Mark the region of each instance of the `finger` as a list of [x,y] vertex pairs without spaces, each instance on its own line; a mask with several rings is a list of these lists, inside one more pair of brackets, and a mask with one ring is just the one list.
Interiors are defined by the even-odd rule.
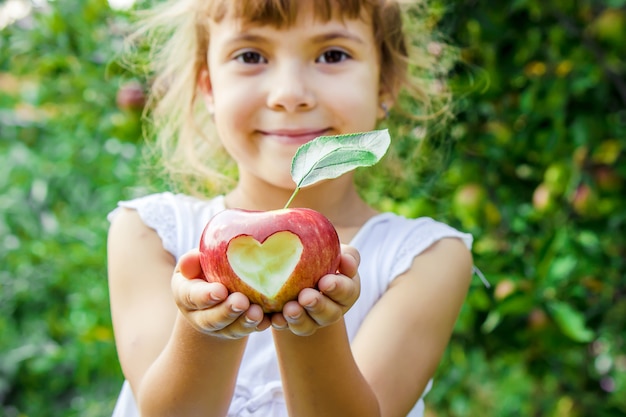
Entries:
[[210,283],[201,279],[186,279],[180,274],[176,274],[172,280],[172,289],[176,303],[180,308],[187,311],[196,310],[201,310],[209,308],[223,302],[228,296],[228,291],[221,283]]
[[248,309],[246,313],[246,315],[249,321],[261,322],[266,316],[260,306],[256,304],[251,304]]
[[342,244],[341,248],[342,250],[341,261],[339,267],[339,272],[344,274],[350,277],[354,276],[357,272],[360,261],[360,254],[357,249],[353,247],[348,245]]
[[268,328],[271,324],[271,320],[269,315],[264,313],[262,309],[259,305],[254,304],[250,306],[250,308],[246,314],[249,314],[249,320],[253,320],[257,323],[255,329],[257,331],[262,331]]
[[[192,320],[200,329],[206,333],[221,331],[239,320],[245,312],[249,309],[250,305],[248,298],[244,295],[240,293],[232,293],[221,303],[210,308],[202,310],[197,310],[191,311],[189,315]],[[229,333],[235,333],[232,329]],[[235,325],[233,329],[238,328]]]
[[199,258],[200,252],[196,249],[182,255],[178,262],[176,269],[176,271],[180,273],[187,278],[204,278]]
[[260,306],[256,305],[250,305],[250,307],[235,320],[230,324],[223,328],[221,335],[232,339],[244,337],[260,329],[266,329],[269,325],[269,319],[264,314]]
[[360,278],[357,272],[352,278],[339,274],[331,274],[323,276],[318,282],[317,286],[321,293],[342,306],[349,307],[355,303],[360,294]]
[[319,326],[326,326],[335,323],[342,318],[344,311],[343,305],[338,304],[318,291],[311,289],[304,289],[299,293],[298,301],[304,308],[311,319]]
[[299,336],[307,336],[313,334],[320,326],[309,316],[304,308],[296,301],[289,301],[283,308],[283,314],[282,314],[288,325],[289,330],[293,333]]
[[247,330],[248,334],[251,331],[256,330],[261,323],[265,317],[264,313],[259,305],[253,304],[248,309],[245,313],[240,316],[239,321],[242,328]]
[[257,325],[256,330],[258,332],[264,331],[265,330],[269,328],[272,324],[272,322],[269,316],[265,315],[261,322]]
[[276,314],[272,314],[270,319],[272,327],[277,330],[284,330],[288,328],[288,324],[285,318],[282,313],[274,313]]

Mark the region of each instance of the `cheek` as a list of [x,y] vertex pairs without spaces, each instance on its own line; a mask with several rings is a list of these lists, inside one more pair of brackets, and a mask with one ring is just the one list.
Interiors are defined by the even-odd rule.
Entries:
[[350,130],[355,131],[368,131],[374,129],[380,117],[378,99],[376,94],[371,94],[361,91],[357,94],[353,94],[349,101],[346,97],[339,97],[334,106],[335,113],[341,116],[344,122],[351,125]]
[[379,90],[380,89],[376,74],[368,71],[364,71],[348,80],[339,80],[331,87],[327,89],[329,92],[330,103],[337,114],[341,114],[345,117],[361,125],[363,130],[370,130],[374,128],[380,115]]
[[254,95],[250,94],[251,89],[243,88],[241,85],[224,83],[222,87],[214,89],[214,116],[216,125],[231,129],[239,127],[244,127],[250,124],[255,108],[259,107]]

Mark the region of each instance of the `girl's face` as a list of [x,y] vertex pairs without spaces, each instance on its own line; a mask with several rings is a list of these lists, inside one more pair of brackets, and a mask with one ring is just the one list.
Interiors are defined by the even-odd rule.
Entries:
[[208,110],[213,113],[217,131],[226,149],[238,164],[240,180],[259,180],[281,188],[293,189],[294,184],[290,176],[291,159],[299,146],[318,136],[360,132],[374,129],[378,118],[382,117],[381,102],[385,98],[380,89],[379,58],[371,24],[367,19],[332,19],[326,22],[315,18],[304,9],[299,15],[294,25],[280,29],[273,26],[253,24],[227,17],[218,22],[211,22],[208,58],[208,72],[204,74],[201,81]]

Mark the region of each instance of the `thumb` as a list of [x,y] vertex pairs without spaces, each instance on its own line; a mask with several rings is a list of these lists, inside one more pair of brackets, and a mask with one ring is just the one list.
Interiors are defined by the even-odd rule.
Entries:
[[342,250],[341,261],[339,267],[339,272],[349,277],[353,277],[357,274],[360,261],[360,255],[358,251],[354,247],[347,245],[342,244]]
[[200,260],[200,253],[198,249],[194,249],[186,253],[180,257],[176,270],[180,272],[183,276],[189,279],[193,279],[200,278],[204,279],[204,275],[201,267]]

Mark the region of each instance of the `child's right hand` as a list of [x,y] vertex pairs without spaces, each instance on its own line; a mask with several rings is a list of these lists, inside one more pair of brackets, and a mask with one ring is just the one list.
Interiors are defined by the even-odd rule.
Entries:
[[253,332],[267,329],[270,325],[270,319],[264,315],[261,307],[250,303],[249,299],[242,293],[233,293],[229,295],[225,286],[219,283],[210,283],[202,278],[202,272],[199,260],[199,254],[198,250],[192,250],[181,257],[178,263],[171,282],[174,299],[179,309],[183,315],[194,328],[200,332],[222,338],[231,339],[243,338]]

